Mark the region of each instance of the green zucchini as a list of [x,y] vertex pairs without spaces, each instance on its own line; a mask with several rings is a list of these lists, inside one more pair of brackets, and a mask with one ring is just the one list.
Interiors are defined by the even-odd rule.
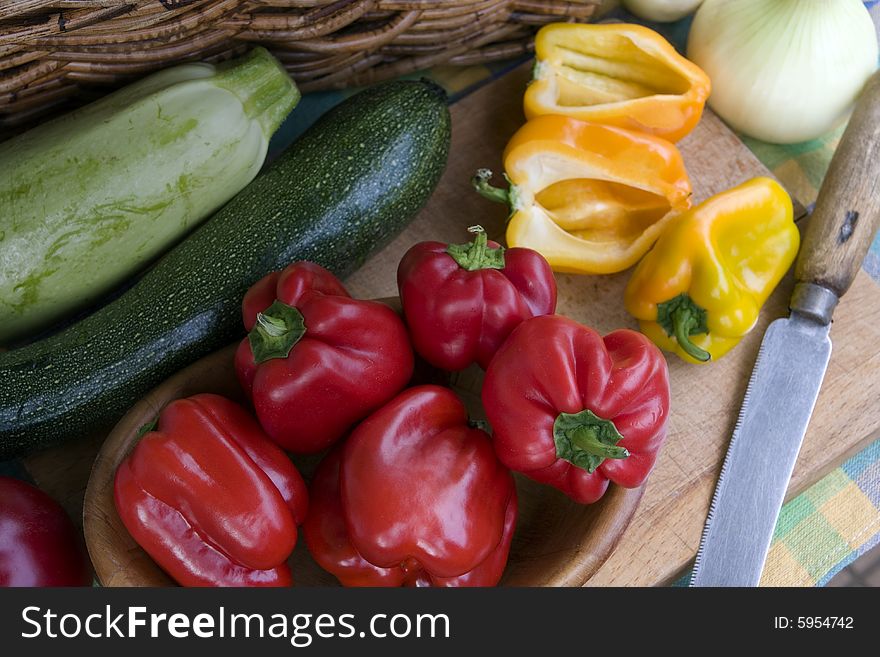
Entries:
[[44,124],[0,144],[0,300],[0,345],[40,332],[62,317],[102,297],[156,258],[245,187],[257,175],[265,160],[269,139],[300,98],[298,90],[279,62],[263,48],[256,48],[244,56],[216,66],[205,63],[187,63],[158,72],[71,113]]
[[120,297],[61,333],[20,349],[0,354],[0,460],[110,425],[151,388],[181,368],[243,335],[240,303],[248,287],[268,272],[298,260],[312,260],[343,277],[361,265],[370,253],[386,243],[413,217],[431,194],[445,166],[450,138],[450,119],[443,90],[429,82],[397,81],[374,87],[349,98],[313,125],[269,168],[211,218],[165,256],[132,287]]

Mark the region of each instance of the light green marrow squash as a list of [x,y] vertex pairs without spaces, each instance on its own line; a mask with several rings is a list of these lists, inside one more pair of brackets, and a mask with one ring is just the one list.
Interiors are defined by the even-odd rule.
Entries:
[[277,61],[262,47],[238,59],[216,66],[200,63],[185,64],[161,71],[100,100],[0,144],[0,345],[40,330],[118,286],[234,196],[256,176],[265,159],[269,139],[299,99],[299,90]]

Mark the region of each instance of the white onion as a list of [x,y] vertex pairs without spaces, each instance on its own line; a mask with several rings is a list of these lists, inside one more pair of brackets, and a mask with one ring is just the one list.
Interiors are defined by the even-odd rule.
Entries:
[[877,35],[869,13],[860,0],[706,0],[696,14],[689,36],[688,57],[709,75],[713,86],[709,104],[727,123],[745,134],[773,143],[794,143],[816,138],[827,131],[846,114],[877,65],[878,52]]
[[635,15],[647,20],[659,22],[669,22],[678,20],[691,13],[700,5],[703,0],[623,0],[624,7]]

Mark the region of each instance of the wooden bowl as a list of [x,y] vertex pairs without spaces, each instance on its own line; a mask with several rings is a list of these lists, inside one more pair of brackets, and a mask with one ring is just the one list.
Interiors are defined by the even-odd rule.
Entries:
[[[522,586],[582,586],[610,555],[637,508],[644,488],[626,489],[613,485],[598,503],[585,506],[574,503],[557,490],[518,476],[519,518],[502,584]],[[218,393],[244,403],[233,369],[234,345],[206,357],[173,376],[152,391],[132,408],[111,431],[94,463],[86,492],[84,506],[84,531],[90,555],[99,581],[103,586],[170,586],[175,584],[135,542],[121,522],[114,505],[113,482],[117,467],[138,441],[138,429],[153,420],[163,407],[173,400],[204,392]],[[296,585],[339,585],[334,577],[319,567],[311,558],[301,538],[290,560]],[[483,373],[475,367],[452,376],[451,385],[460,394],[474,418],[483,417],[478,395]],[[308,481],[320,459],[319,455],[292,458]]]

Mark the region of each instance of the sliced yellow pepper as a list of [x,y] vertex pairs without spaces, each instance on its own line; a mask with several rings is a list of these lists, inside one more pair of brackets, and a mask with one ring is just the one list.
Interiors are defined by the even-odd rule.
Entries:
[[763,304],[792,264],[799,246],[799,232],[793,220],[792,202],[785,190],[771,178],[759,177],[712,197],[693,209],[674,218],[654,247],[637,266],[625,291],[625,307],[638,320],[643,333],[662,349],[674,352],[689,362],[706,362],[720,358],[732,348],[753,328]]
[[516,132],[506,147],[503,159],[510,191],[489,186],[490,171],[482,170],[473,181],[478,191],[489,199],[510,203],[512,213],[505,236],[509,247],[529,247],[541,253],[557,272],[603,274],[621,271],[635,264],[648,250],[674,215],[689,208],[691,189],[681,156],[673,144],[650,135],[589,123],[566,117],[548,115],[532,119]]
[[540,28],[535,41],[536,60],[534,78],[524,95],[524,109],[527,118],[548,114],[561,114],[584,120],[642,131],[676,141],[688,134],[698,122],[711,89],[710,79],[701,69],[679,54],[662,36],[643,26],[627,24],[586,24],[558,23]]

